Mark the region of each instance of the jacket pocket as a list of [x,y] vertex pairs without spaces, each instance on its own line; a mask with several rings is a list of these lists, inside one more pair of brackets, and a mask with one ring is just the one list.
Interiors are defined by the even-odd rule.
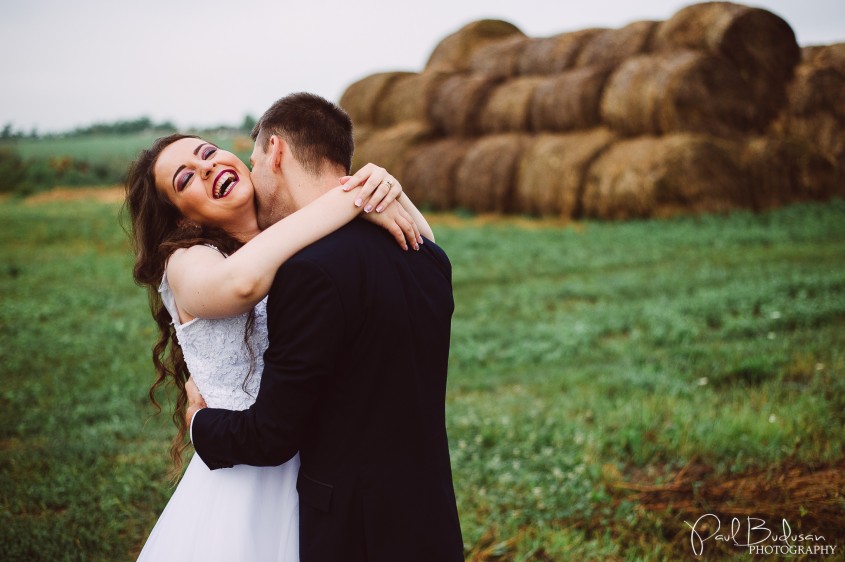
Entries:
[[308,476],[300,471],[297,481],[297,488],[300,502],[308,505],[313,508],[326,513],[330,512],[333,489],[333,485],[318,481]]

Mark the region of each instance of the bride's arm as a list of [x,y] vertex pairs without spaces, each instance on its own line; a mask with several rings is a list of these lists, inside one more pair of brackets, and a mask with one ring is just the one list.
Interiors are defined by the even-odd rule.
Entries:
[[[344,225],[356,217],[362,209],[354,204],[362,191],[361,187],[349,192],[338,186],[313,202],[263,231],[226,259],[215,249],[200,245],[178,250],[171,255],[166,268],[168,280],[181,312],[191,317],[214,318],[232,316],[248,311],[268,293],[276,272],[283,262],[302,249]],[[406,238],[414,242],[419,236],[407,213],[390,204],[380,219],[385,227],[407,248]]]

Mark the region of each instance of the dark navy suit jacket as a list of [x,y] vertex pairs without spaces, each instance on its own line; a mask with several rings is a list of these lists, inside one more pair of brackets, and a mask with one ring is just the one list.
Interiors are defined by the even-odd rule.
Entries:
[[239,412],[205,408],[196,414],[191,431],[196,451],[212,470],[239,464],[270,466],[281,464],[300,451],[301,467],[297,486],[300,499],[300,549],[302,562],[406,561],[446,562],[463,560],[462,540],[451,475],[444,411],[452,310],[451,265],[444,251],[428,240],[419,251],[403,252],[384,229],[358,219],[298,253],[279,269],[268,298],[269,341],[259,395],[252,408]]

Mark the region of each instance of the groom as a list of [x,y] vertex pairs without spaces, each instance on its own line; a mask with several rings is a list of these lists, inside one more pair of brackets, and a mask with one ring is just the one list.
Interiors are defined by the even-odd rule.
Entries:
[[[451,266],[444,251],[428,240],[417,251],[402,252],[385,230],[358,219],[291,257],[278,271],[268,299],[269,341],[259,395],[253,407],[241,412],[206,408],[197,411],[198,396],[193,394],[188,414],[195,450],[211,470],[239,464],[274,467],[300,453],[301,465],[297,486],[300,504],[300,562],[410,561],[447,562],[463,560],[463,546],[452,481],[444,412],[452,308]],[[353,146],[351,121],[342,110],[322,98],[308,94],[294,94],[277,101],[262,117],[254,130],[253,177],[259,208],[259,221],[263,228],[312,201],[337,184],[337,178],[349,172]]]

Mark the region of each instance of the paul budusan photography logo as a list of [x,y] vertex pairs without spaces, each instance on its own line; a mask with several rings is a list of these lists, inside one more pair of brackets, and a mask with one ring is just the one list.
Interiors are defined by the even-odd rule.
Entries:
[[685,521],[686,525],[690,527],[690,543],[693,555],[700,556],[705,552],[705,543],[711,541],[729,543],[751,555],[769,555],[792,556],[806,555],[823,557],[835,555],[838,545],[829,544],[825,536],[811,533],[794,534],[786,518],[781,520],[780,530],[761,518],[748,516],[743,519],[736,517],[731,518],[729,530],[723,526],[718,516],[708,513],[700,517],[693,523]]

